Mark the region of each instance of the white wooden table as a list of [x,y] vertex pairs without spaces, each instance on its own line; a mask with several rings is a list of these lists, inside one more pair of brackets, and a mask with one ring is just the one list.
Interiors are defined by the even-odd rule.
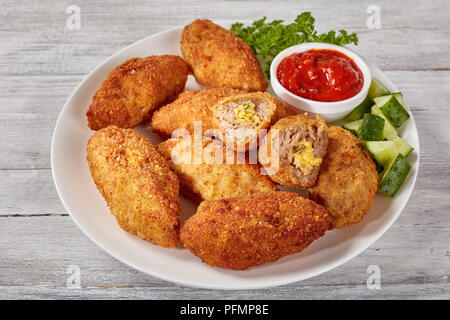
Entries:
[[[0,291],[0,298],[8,299],[29,298],[120,298],[167,299],[234,298],[287,299],[344,298],[450,298],[450,65],[450,1],[349,1],[299,0],[291,1],[130,1],[33,1],[1,0],[0,5]],[[215,20],[253,20],[265,15],[272,19],[284,18],[290,21],[301,11],[312,11],[320,31],[343,28],[358,33],[360,40],[358,51],[375,62],[403,92],[417,122],[421,146],[421,160],[418,181],[413,195],[399,219],[381,239],[353,260],[329,272],[305,281],[270,289],[247,291],[219,291],[185,288],[145,275],[115,260],[95,245],[76,227],[59,200],[53,183],[50,162],[50,142],[56,119],[65,101],[76,86],[95,66],[120,49],[148,35],[187,23],[199,17]],[[66,25],[68,5],[76,4],[81,9],[81,28],[70,31]],[[367,289],[367,267],[374,264],[381,268],[381,290]],[[66,287],[68,265],[78,265],[81,271],[81,289],[70,289]],[[369,5],[378,5],[381,10],[381,29],[369,30],[366,24],[369,15],[366,11]]]

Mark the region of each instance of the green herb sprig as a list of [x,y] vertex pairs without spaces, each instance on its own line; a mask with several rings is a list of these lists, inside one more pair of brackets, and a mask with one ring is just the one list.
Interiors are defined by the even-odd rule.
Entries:
[[270,64],[276,55],[288,47],[299,44],[309,42],[321,42],[333,44],[341,46],[352,43],[358,45],[358,38],[356,33],[349,33],[345,30],[336,31],[332,30],[326,33],[319,34],[315,29],[315,20],[310,12],[304,12],[297,16],[294,23],[284,25],[282,20],[275,20],[271,22],[266,22],[266,17],[253,22],[251,26],[245,27],[243,23],[236,23],[232,25],[231,30],[236,33],[238,37],[242,38],[245,42],[249,44],[263,66],[267,77],[270,78]]

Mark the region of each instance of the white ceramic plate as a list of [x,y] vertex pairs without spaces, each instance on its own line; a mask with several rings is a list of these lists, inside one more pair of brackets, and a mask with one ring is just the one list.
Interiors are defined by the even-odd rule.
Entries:
[[[153,35],[137,42],[113,55],[88,75],[74,91],[63,108],[58,118],[52,140],[51,158],[54,181],[61,200],[67,210],[80,229],[93,241],[112,256],[130,266],[150,275],[169,281],[188,286],[218,289],[253,289],[281,285],[309,278],[330,270],[353,258],[372,244],[391,226],[403,209],[412,193],[418,171],[419,157],[418,133],[412,116],[402,135],[415,149],[409,159],[412,164],[412,169],[404,185],[394,199],[377,195],[373,206],[361,223],[348,228],[331,231],[300,253],[288,256],[276,262],[251,268],[245,271],[231,271],[209,266],[185,249],[167,249],[148,243],[122,230],[109,211],[104,200],[96,188],[90,175],[86,159],[86,144],[93,132],[88,128],[85,114],[91,101],[93,95],[109,71],[129,58],[163,54],[180,54],[179,44],[182,27]],[[393,92],[396,88],[381,71],[372,67],[372,74]],[[183,219],[195,212],[195,206],[188,200],[180,198]],[[145,135],[154,143],[162,141],[148,128],[140,127],[136,130]],[[191,76],[185,89],[195,89],[200,87]]]

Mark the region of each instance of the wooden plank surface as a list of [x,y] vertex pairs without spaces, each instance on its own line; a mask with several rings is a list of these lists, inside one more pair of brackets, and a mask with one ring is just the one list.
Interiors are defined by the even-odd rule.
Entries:
[[[366,27],[367,9],[371,1],[289,1],[86,1],[76,1],[81,10],[81,30],[69,31],[65,25],[67,17],[66,10],[72,2],[56,1],[23,1],[3,0],[0,4],[0,125],[0,270],[0,298],[119,298],[166,299],[237,298],[262,299],[367,298],[450,298],[450,253],[449,240],[450,230],[450,117],[450,38],[450,3],[446,1],[376,1],[381,10],[381,30],[370,30]],[[59,201],[52,179],[50,160],[51,137],[56,119],[65,101],[76,86],[93,68],[118,50],[146,36],[187,23],[200,17],[216,20],[246,21],[262,17],[292,19],[301,11],[312,11],[320,31],[343,28],[358,32],[360,39],[359,52],[377,64],[403,92],[417,122],[421,146],[421,164],[414,194],[399,219],[386,234],[366,251],[342,266],[309,280],[270,289],[232,292],[186,288],[145,275],[111,258],[79,231]],[[379,265],[382,273],[382,286],[380,290],[369,290],[366,285],[367,275],[366,270],[369,265]],[[78,265],[81,270],[81,289],[68,289],[66,285],[68,265]]]

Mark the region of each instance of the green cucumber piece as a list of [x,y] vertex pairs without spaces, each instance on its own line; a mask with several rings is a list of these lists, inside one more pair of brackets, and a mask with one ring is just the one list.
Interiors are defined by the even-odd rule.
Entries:
[[395,145],[395,146],[398,151],[403,157],[404,158],[406,158],[414,149],[411,145],[400,137],[395,137],[392,141]]
[[381,84],[376,78],[372,78],[371,84],[368,93],[368,97],[372,100],[377,97],[378,97],[390,94],[390,91]]
[[394,95],[390,94],[388,95],[382,96],[374,98],[374,102],[377,106],[381,106],[387,103],[393,96]]
[[403,184],[411,168],[410,164],[407,160],[403,158],[401,154],[399,154],[392,160],[388,166],[384,171],[379,185],[379,191],[385,195],[390,197],[394,196]]
[[347,122],[350,122],[358,120],[363,118],[364,113],[370,113],[371,108],[372,104],[372,100],[367,96],[363,101],[361,104],[360,104],[347,115],[343,120]]
[[401,127],[410,117],[409,113],[407,112],[405,108],[398,100],[394,95],[388,95],[384,96],[375,98],[374,99],[375,104],[380,107],[380,110],[392,125],[396,128]]
[[365,146],[374,159],[379,165],[384,167],[389,164],[392,159],[397,156],[399,152],[396,147],[395,143],[392,141],[363,141]]
[[394,95],[392,96],[396,97],[397,101],[401,104],[402,104],[402,106],[406,108],[405,101],[404,103],[404,98],[401,92],[397,92],[392,94]]
[[383,132],[385,121],[383,118],[373,114],[365,113],[363,119],[362,124],[360,130],[357,137],[361,140],[372,141],[379,141],[383,139]]
[[387,119],[381,111],[379,107],[380,106],[374,105],[371,110],[371,113],[381,117],[385,119],[385,123],[383,131],[383,139],[392,140],[397,137],[398,137],[398,133],[397,131]]
[[342,125],[343,128],[351,132],[355,135],[358,136],[358,134],[360,130],[363,120],[361,119],[359,120],[358,120],[346,123]]

